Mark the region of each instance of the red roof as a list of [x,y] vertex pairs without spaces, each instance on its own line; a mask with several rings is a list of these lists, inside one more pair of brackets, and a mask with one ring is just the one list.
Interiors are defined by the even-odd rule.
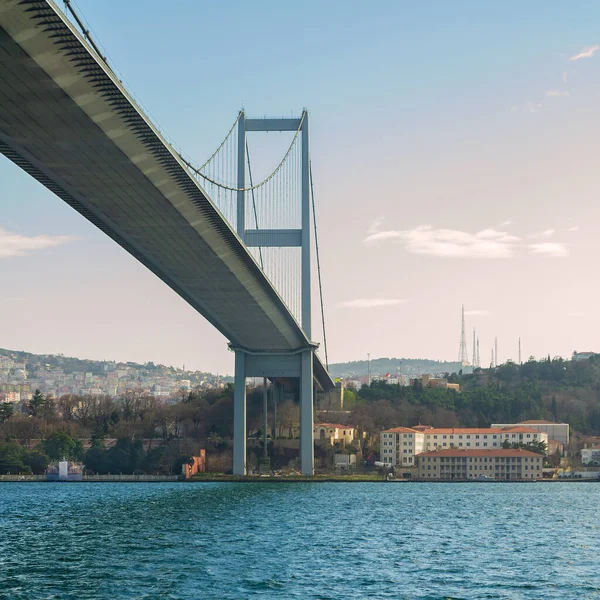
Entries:
[[541,433],[536,429],[534,429],[526,427],[521,426],[517,426],[515,427],[508,427],[502,428],[502,431],[508,432],[523,433]]
[[387,429],[389,430],[384,430],[383,433],[417,433],[417,431],[413,429],[405,427],[395,427],[397,428]]
[[527,450],[519,449],[444,449],[442,450],[430,451],[418,454],[417,457],[428,456],[448,456],[452,457],[469,456],[511,457],[516,457],[520,456],[525,457],[541,457],[541,455]]
[[413,425],[412,429],[423,432],[430,429],[434,429],[433,428],[432,426],[424,425],[418,424],[420,425],[414,426]]
[[407,432],[414,433],[423,433],[429,435],[435,435],[448,434],[453,435],[491,434],[514,433],[530,433],[539,434],[538,430],[525,427],[490,428],[436,428],[428,426],[414,426],[413,428],[399,427],[390,429],[383,431],[386,433],[403,433]]
[[[425,433],[429,435],[432,434],[478,434],[499,434],[506,431],[498,428],[430,428]],[[536,430],[535,433],[539,433]],[[535,430],[531,430],[532,432]]]

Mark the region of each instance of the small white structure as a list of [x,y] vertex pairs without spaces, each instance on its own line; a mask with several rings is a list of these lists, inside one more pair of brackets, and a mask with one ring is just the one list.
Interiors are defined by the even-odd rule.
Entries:
[[356,454],[346,454],[336,453],[334,456],[334,464],[335,468],[345,469],[349,469],[356,466]]
[[596,446],[589,448],[585,448],[581,450],[581,454],[582,464],[590,466],[600,465],[600,446]]

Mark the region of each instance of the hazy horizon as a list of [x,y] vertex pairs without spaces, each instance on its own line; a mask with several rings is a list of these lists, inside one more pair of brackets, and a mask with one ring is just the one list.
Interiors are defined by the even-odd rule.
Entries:
[[[461,304],[465,305],[467,348],[471,356],[473,326],[479,332],[481,364],[488,365],[494,338],[498,336],[498,363],[516,359],[521,336],[523,360],[594,350],[600,324],[594,305],[593,257],[597,247],[594,224],[600,222],[600,207],[594,200],[600,184],[594,157],[599,105],[600,37],[594,25],[600,18],[600,4],[548,2],[543,9],[511,1],[498,5],[462,2],[416,6],[384,1],[375,8],[355,1],[339,6],[308,1],[299,12],[295,4],[229,2],[225,6],[147,1],[143,12],[132,3],[78,1],[78,5],[110,62],[150,116],[185,154],[200,164],[217,148],[242,106],[250,116],[299,114],[304,106],[310,110],[311,140],[330,364],[374,357],[426,357],[452,362],[458,361]],[[5,158],[0,158],[0,267],[6,289],[0,301],[1,346],[11,349],[92,359],[159,363],[227,374],[233,373],[233,357],[223,336],[149,271],[67,205]],[[269,134],[253,150],[258,172],[268,172],[285,144],[285,135]],[[322,339],[315,284],[313,330],[318,343]]]

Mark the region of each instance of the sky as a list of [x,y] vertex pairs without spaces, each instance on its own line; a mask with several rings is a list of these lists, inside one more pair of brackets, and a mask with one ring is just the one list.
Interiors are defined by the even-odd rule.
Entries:
[[[595,305],[600,290],[595,267],[598,244],[600,174],[598,142],[600,132],[600,4],[591,2],[377,2],[232,2],[79,0],[74,3],[129,91],[175,146],[200,165],[216,149],[243,106],[249,116],[298,115],[305,106],[311,113],[311,147],[323,278],[329,362],[385,356],[458,360],[461,304],[465,306],[468,351],[474,326],[480,339],[482,363],[487,363],[497,335],[499,362],[517,358],[518,338],[522,339],[523,356],[568,356],[574,351],[597,350],[600,321]],[[223,336],[150,272],[77,213],[9,161],[0,156],[0,347],[40,353],[57,353],[84,358],[163,363],[221,373],[233,372],[233,357]],[[314,339],[322,341],[316,293],[313,309]],[[272,157],[265,148],[262,159],[267,168]]]

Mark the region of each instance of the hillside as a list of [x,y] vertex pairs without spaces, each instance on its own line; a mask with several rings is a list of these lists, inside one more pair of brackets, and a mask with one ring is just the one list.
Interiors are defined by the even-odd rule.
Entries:
[[427,359],[393,358],[379,358],[370,360],[370,364],[365,360],[330,364],[330,372],[333,377],[342,377],[346,378],[359,377],[367,374],[369,368],[372,375],[398,374],[415,375],[445,373],[456,373],[462,368],[465,372],[473,370],[470,366],[463,368],[459,361],[453,362],[439,361]]
[[[156,365],[152,362],[141,364],[133,362],[119,363],[112,361],[104,361],[67,357],[61,354],[36,354],[28,352],[0,348],[0,357],[4,357],[16,363],[23,363],[26,370],[33,371],[39,368],[59,368],[66,374],[81,372],[91,373],[95,375],[101,375],[118,367],[122,366],[144,373],[154,373],[158,375],[168,375],[183,374],[184,370],[172,366]],[[211,373],[199,371],[185,371],[185,373],[206,376],[212,375]]]
[[600,355],[596,355],[587,360],[573,361],[559,358],[537,361],[531,360],[521,366],[510,362],[493,369],[477,369],[471,374],[451,375],[449,381],[461,384],[460,394],[450,390],[424,388],[420,385],[405,387],[377,382],[360,390],[357,397],[348,396],[353,406],[355,421],[371,432],[394,426],[407,426],[422,423],[438,426],[488,426],[494,422],[516,422],[531,419],[544,419],[569,423],[574,430],[586,435],[600,435]]

